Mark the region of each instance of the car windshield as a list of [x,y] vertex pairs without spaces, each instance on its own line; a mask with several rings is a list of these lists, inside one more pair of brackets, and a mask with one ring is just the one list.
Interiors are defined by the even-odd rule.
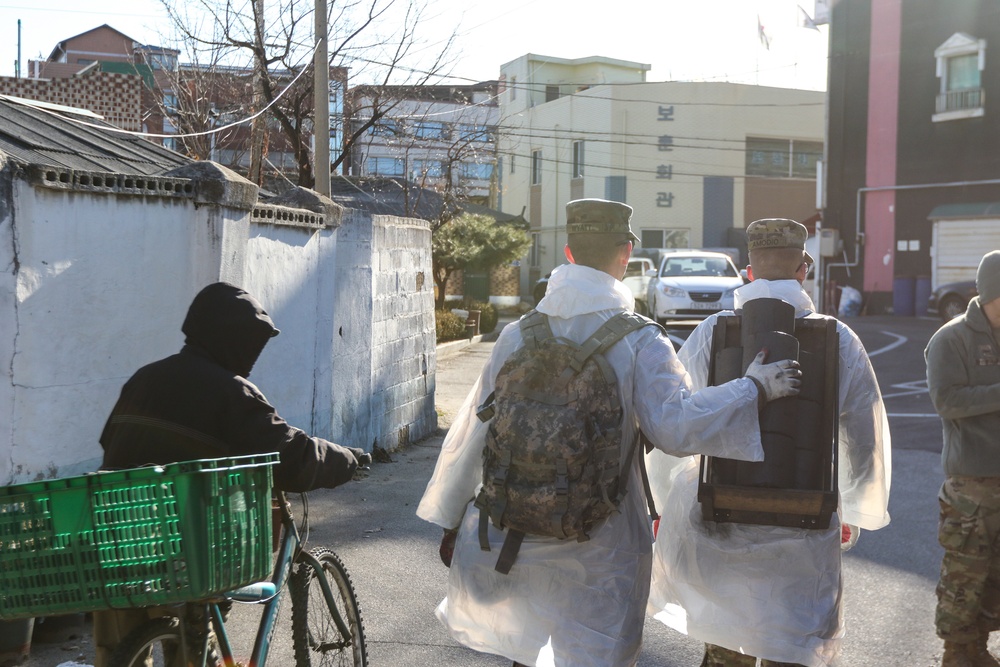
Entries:
[[668,277],[739,277],[733,265],[722,258],[690,257],[677,257],[666,259],[661,270],[661,276]]
[[[627,266],[624,278],[631,277],[643,276],[646,270],[648,265],[644,262],[630,261]],[[650,270],[653,266],[648,267]]]

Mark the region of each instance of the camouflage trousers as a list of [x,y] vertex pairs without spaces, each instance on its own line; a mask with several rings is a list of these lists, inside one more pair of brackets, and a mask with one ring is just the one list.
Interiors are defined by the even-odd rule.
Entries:
[[[739,653],[716,645],[706,644],[705,655],[700,667],[756,667],[758,658]],[[768,660],[761,660],[761,667],[801,667],[794,663],[776,662]]]
[[966,644],[981,634],[1000,629],[1000,478],[947,476],[940,492],[939,542],[945,551],[942,562],[940,579],[936,590],[938,599],[935,621],[938,636],[945,640]]

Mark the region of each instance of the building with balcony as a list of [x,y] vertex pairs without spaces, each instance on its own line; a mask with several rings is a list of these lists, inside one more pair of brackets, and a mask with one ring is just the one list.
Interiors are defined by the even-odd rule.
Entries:
[[929,0],[855,0],[831,4],[830,37],[828,156],[823,227],[837,233],[845,246],[841,258],[829,261],[823,272],[829,280],[862,289],[870,313],[922,314],[930,291],[941,283],[973,278],[982,254],[1000,246],[1000,158],[1000,109],[996,105],[997,63],[988,56],[989,47],[1000,45],[1000,6],[989,0],[956,0],[946,3]]

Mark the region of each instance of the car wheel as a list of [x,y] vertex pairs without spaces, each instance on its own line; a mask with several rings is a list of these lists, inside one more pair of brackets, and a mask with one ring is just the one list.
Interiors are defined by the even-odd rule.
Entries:
[[967,304],[961,298],[954,296],[949,296],[944,299],[939,306],[939,313],[942,321],[946,322],[964,313],[967,308]]
[[649,317],[649,310],[646,306],[645,302],[640,300],[635,300],[635,312],[640,315]]

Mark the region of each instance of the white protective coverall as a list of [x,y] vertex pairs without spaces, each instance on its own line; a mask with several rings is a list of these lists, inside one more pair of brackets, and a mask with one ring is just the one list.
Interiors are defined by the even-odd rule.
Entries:
[[[839,518],[834,517],[828,530],[817,530],[702,521],[702,508],[697,499],[699,456],[676,459],[653,452],[648,458],[650,481],[662,517],[654,549],[653,579],[648,612],[671,627],[694,638],[760,658],[817,667],[834,664],[844,633],[841,599],[841,522],[872,531],[889,524],[887,509],[890,484],[890,434],[880,391],[867,354],[857,336],[844,323],[838,323],[840,358],[839,389]],[[736,308],[755,298],[779,298],[795,306],[797,318],[815,313],[813,303],[796,280],[756,280],[736,290]],[[713,326],[720,313],[702,321],[680,349],[679,356],[690,374],[695,390],[707,385]]]
[[[436,613],[456,640],[478,651],[501,655],[527,665],[556,665],[560,667],[613,667],[634,665],[639,655],[650,576],[652,538],[637,454],[619,511],[593,529],[587,542],[526,535],[509,575],[499,574],[494,568],[506,534],[489,525],[490,552],[481,551],[477,535],[480,511],[471,503],[481,483],[486,426],[474,414],[494,388],[494,380],[505,359],[523,344],[518,325],[504,328],[487,363],[449,431],[416,514],[446,529],[460,526],[450,572],[447,594]],[[747,460],[762,460],[756,390],[750,379],[740,379],[693,396],[670,341],[652,325],[630,334],[604,354],[615,370],[623,408],[625,441],[631,443],[637,422],[658,448],[679,456],[699,452]],[[582,342],[613,314],[635,307],[631,291],[607,273],[579,265],[566,265],[553,272],[539,310],[549,316],[553,334]]]

